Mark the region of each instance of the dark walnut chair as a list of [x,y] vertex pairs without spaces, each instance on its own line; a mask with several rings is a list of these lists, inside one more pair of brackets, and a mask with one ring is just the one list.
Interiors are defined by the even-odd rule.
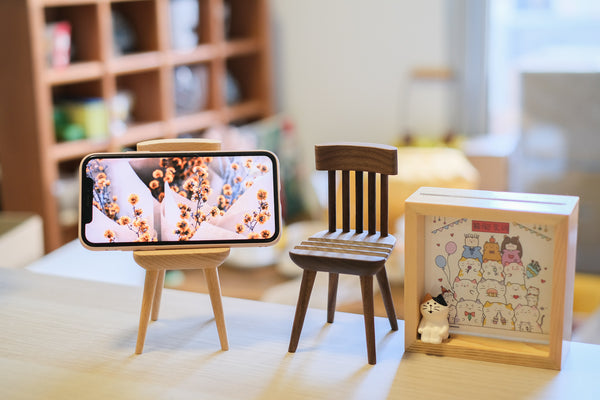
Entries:
[[[397,174],[397,149],[393,146],[358,143],[336,143],[315,146],[316,170],[328,170],[328,230],[317,233],[292,249],[289,254],[293,262],[304,270],[296,310],[288,352],[296,352],[316,274],[321,271],[329,273],[327,322],[332,323],[334,319],[339,274],[357,275],[360,279],[363,304],[368,358],[369,364],[376,364],[373,293],[373,276],[377,277],[386,310],[392,330],[399,330],[390,288],[385,268],[385,264],[393,249],[396,239],[389,234],[388,221],[388,176]],[[341,170],[341,201],[337,201],[338,188],[336,182],[337,172]],[[365,171],[367,175],[367,203],[365,209],[363,180]],[[337,229],[338,204],[341,204],[341,229]],[[351,207],[354,208],[354,229],[351,229]],[[354,196],[351,196],[351,180],[354,180]],[[366,213],[367,231],[363,228]],[[378,174],[380,183],[376,185]],[[350,198],[354,197],[353,207]],[[379,197],[376,193],[379,185]],[[379,213],[376,211],[379,202]]]

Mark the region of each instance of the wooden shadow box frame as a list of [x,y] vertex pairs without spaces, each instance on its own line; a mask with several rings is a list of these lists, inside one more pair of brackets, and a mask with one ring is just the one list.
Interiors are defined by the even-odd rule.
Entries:
[[[571,337],[578,212],[579,197],[422,187],[406,200],[405,221],[405,351],[552,369],[560,369]],[[439,344],[421,343],[417,329],[421,317],[419,307],[432,285],[432,275],[451,286],[460,279],[449,274],[447,281],[443,273],[453,265],[458,265],[458,259],[465,261],[461,242],[469,237],[487,239],[486,246],[491,242],[498,243],[510,237],[509,230],[514,236],[517,232],[523,240],[529,240],[531,244],[526,250],[520,249],[524,256],[521,264],[527,265],[528,259],[544,248],[545,265],[529,271],[523,279],[537,282],[535,286],[540,286],[545,300],[543,323],[544,329],[544,340],[534,341],[513,335],[527,335],[513,317],[513,331],[496,329],[492,335],[482,334],[481,330],[491,332],[490,319],[481,318],[483,327],[478,334],[462,330],[467,325],[453,325],[462,315],[462,310],[456,313],[456,319],[450,323],[450,337]],[[456,299],[458,290],[451,294],[450,300]],[[506,272],[503,258],[500,270]],[[454,234],[452,242],[443,240]],[[505,277],[502,286],[509,287]],[[465,271],[455,266],[461,275]],[[507,294],[504,301],[513,298]],[[509,253],[502,249],[503,257]],[[537,272],[539,276],[528,278]],[[482,304],[478,298],[476,304]]]

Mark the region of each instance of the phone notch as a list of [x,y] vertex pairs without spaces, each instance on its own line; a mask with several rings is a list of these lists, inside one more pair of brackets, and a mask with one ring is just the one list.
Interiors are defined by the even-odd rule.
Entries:
[[94,184],[94,180],[92,178],[85,176],[82,181],[81,206],[81,218],[82,226],[92,222],[93,193]]

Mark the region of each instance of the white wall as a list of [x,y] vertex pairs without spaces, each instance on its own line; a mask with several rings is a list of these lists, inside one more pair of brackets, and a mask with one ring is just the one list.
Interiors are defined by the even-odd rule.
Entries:
[[[294,118],[307,169],[314,168],[313,145],[327,141],[369,141],[392,144],[407,125],[404,119],[408,73],[414,67],[447,66],[451,56],[448,50],[448,3],[437,1],[381,0],[271,0],[272,33],[276,96],[278,109]],[[431,122],[445,113],[432,100],[426,108],[425,118]]]

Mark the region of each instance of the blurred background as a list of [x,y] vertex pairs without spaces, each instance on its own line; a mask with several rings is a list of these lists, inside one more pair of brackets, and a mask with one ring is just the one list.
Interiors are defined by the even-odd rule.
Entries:
[[[598,281],[600,250],[600,70],[600,4],[595,0],[415,1],[403,0],[232,0],[38,1],[3,0],[0,5],[1,47],[4,56],[0,71],[0,247],[6,264],[23,266],[66,244],[77,247],[77,166],[83,155],[97,151],[120,151],[134,148],[138,141],[160,138],[193,137],[219,138],[225,149],[257,147],[274,150],[281,159],[286,231],[278,248],[232,252],[230,278],[223,272],[224,294],[277,300],[300,271],[288,261],[286,247],[317,230],[323,222],[322,178],[314,172],[314,145],[325,141],[354,141],[386,143],[400,147],[399,175],[393,184],[398,190],[392,201],[395,232],[401,243],[403,200],[421,185],[573,195],[580,196],[577,272],[588,278],[582,285]],[[200,291],[193,276],[172,275],[172,287]],[[401,287],[403,259],[401,244],[391,269],[394,282]],[[593,310],[599,301],[591,291],[579,297]],[[254,291],[245,286],[247,274],[258,276]]]

